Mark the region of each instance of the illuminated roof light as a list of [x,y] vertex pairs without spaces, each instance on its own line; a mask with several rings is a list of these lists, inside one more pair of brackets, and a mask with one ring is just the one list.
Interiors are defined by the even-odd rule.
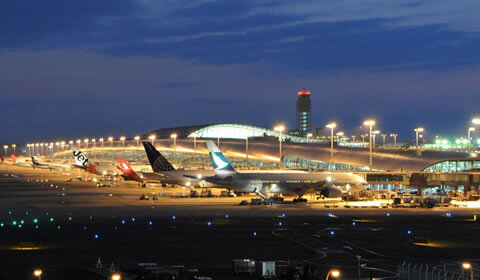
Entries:
[[297,95],[300,96],[310,96],[311,92],[306,90],[304,87],[302,90],[297,92]]

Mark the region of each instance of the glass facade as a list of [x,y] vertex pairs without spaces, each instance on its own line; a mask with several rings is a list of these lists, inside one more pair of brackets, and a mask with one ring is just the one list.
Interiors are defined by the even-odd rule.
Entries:
[[469,171],[477,169],[480,169],[480,160],[466,159],[462,160],[448,160],[437,162],[423,169],[423,172],[436,172],[443,173],[456,172]]

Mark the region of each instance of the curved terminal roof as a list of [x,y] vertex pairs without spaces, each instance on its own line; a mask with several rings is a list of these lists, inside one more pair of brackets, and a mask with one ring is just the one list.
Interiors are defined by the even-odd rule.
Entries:
[[[212,138],[235,139],[257,138],[266,137],[280,137],[280,133],[273,130],[268,129],[250,125],[227,123],[223,124],[218,124],[206,126],[199,129],[193,132],[188,135],[189,138],[197,137],[198,138]],[[281,135],[283,141],[288,141],[298,143],[314,142],[316,143],[325,142],[325,140],[321,140],[310,138],[296,136],[283,133]]]

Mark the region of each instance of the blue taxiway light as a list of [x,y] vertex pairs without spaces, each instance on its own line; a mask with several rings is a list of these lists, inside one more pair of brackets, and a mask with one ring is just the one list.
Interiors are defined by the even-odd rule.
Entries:
[[356,224],[355,220],[353,223],[352,221],[352,225],[355,226]]
[[172,220],[176,220],[176,216],[172,216]]
[[229,217],[228,213],[227,215],[226,213],[225,218],[228,219]]
[[98,239],[99,237],[99,235],[98,234],[94,234],[94,239]]
[[126,223],[125,220],[122,220],[121,223],[124,224]]
[[412,234],[412,232],[413,231],[409,230],[407,232],[408,235]]
[[257,232],[253,232],[253,236],[257,236]]
[[328,213],[328,217],[332,217],[333,215],[330,213]]
[[279,222],[278,225],[281,226],[284,224],[281,222]]
[[333,236],[335,235],[335,233],[332,229],[332,231],[330,231],[330,235]]
[[149,221],[149,222],[150,227],[153,223],[152,221]]
[[131,218],[131,221],[134,222],[135,222],[135,218]]
[[445,215],[447,216],[445,217],[451,217],[451,213],[449,212],[448,211]]
[[286,214],[284,213],[282,213],[282,217],[286,217]]
[[388,213],[387,211],[386,216],[389,217],[390,215],[389,211]]
[[211,226],[211,222],[209,220],[207,224],[209,226]]

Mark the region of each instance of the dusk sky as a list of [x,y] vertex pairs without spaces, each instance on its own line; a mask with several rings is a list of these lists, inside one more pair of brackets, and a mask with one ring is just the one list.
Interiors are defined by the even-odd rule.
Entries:
[[33,1],[3,1],[0,10],[0,106],[2,110],[2,142],[14,141],[65,140],[82,137],[132,136],[158,128],[224,122],[246,123],[270,128],[282,122],[294,130],[296,92],[304,87],[312,92],[313,127],[322,127],[329,121],[336,121],[340,129],[352,134],[368,116],[377,119],[379,129],[386,133],[399,132],[399,139],[414,138],[413,128],[418,125],[425,126],[428,136],[455,134],[464,136],[472,118],[480,113],[480,0],[437,0],[433,1],[397,0],[278,1],[272,0],[238,1],[131,0]]

